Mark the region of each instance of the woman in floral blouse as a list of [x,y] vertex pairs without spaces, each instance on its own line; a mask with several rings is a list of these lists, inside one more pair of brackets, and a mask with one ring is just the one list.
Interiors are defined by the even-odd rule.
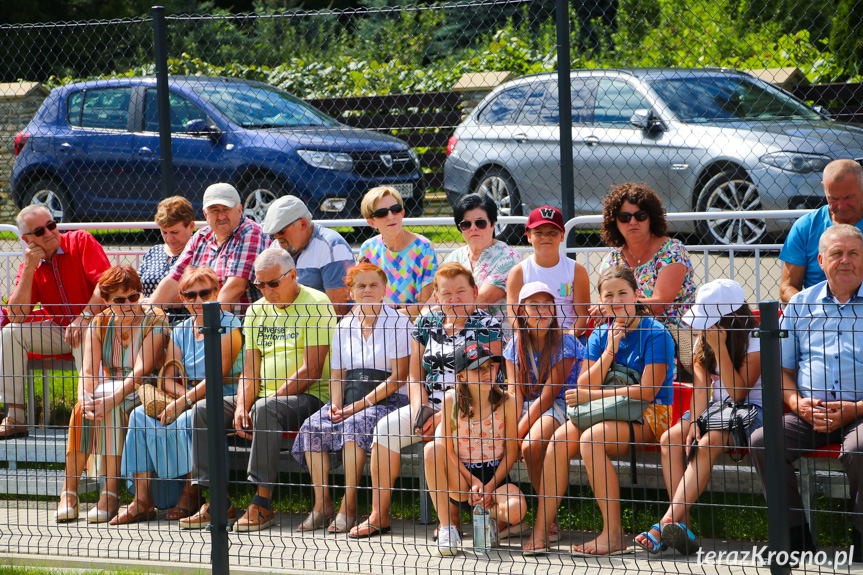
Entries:
[[626,183],[613,187],[603,202],[602,238],[605,243],[614,249],[603,259],[599,272],[614,266],[630,267],[635,274],[638,284],[638,299],[655,318],[666,326],[674,337],[683,367],[691,374],[692,368],[692,341],[690,328],[682,324],[682,316],[694,302],[697,286],[694,281],[694,270],[687,251],[681,242],[667,236],[667,223],[662,202],[655,192],[643,183]]
[[508,275],[513,266],[521,261],[520,255],[505,243],[494,238],[494,227],[497,221],[497,206],[491,198],[484,194],[469,194],[460,198],[453,209],[455,224],[459,229],[467,244],[450,253],[445,259],[443,263],[456,262],[470,270],[479,289],[476,303],[478,308],[485,309],[492,316],[502,321],[506,316],[506,291]]

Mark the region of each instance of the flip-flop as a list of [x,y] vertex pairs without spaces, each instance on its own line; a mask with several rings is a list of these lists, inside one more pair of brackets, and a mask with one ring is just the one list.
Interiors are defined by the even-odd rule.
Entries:
[[392,530],[390,526],[384,527],[380,527],[370,524],[366,525],[368,532],[364,534],[360,535],[356,535],[349,533],[348,537],[352,539],[364,539],[368,538],[377,537],[388,533]]
[[577,551],[571,549],[570,551],[572,556],[577,557],[592,557],[596,558],[603,557],[619,556],[624,555],[631,554],[635,552],[635,548],[631,546],[627,547],[627,548],[605,554],[594,554]]
[[549,544],[546,544],[546,546],[532,549],[528,550],[522,549],[522,556],[536,556],[550,552],[551,548]]
[[[667,549],[667,544],[661,541],[662,533],[662,527],[658,522],[650,527],[647,531],[640,533],[647,539],[650,544],[650,546],[641,543],[637,538],[634,540],[635,544],[653,555],[657,555]],[[657,540],[651,533],[652,529],[660,533],[660,540]]]
[[701,548],[694,533],[684,524],[679,522],[672,522],[663,527],[661,536],[662,542],[673,548],[682,555],[687,556],[694,554]]
[[509,525],[504,529],[499,532],[499,538],[502,540],[517,536],[530,531],[530,527],[523,522],[520,522],[516,524]]

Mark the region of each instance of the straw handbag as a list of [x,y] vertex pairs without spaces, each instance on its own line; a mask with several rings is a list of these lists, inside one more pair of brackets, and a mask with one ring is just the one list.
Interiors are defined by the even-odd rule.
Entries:
[[166,370],[171,365],[175,366],[178,370],[183,387],[187,387],[187,376],[181,360],[173,359],[165,363],[156,378],[155,384],[149,383],[141,384],[137,389],[140,400],[144,407],[146,415],[155,418],[164,411],[166,407],[173,399],[166,394],[163,388],[163,384]]

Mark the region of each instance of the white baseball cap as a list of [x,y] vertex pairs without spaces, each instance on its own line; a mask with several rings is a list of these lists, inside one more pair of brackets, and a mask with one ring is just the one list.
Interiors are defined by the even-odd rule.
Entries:
[[311,213],[306,204],[298,197],[291,195],[286,195],[274,201],[268,208],[262,226],[263,233],[271,235],[276,234],[290,224],[301,218],[305,218],[311,221],[312,217]]
[[207,188],[203,196],[203,208],[207,208],[213,205],[220,205],[232,208],[240,204],[241,202],[240,196],[235,187],[227,183],[216,183]]
[[682,317],[682,321],[696,330],[700,331],[715,325],[722,317],[733,313],[746,303],[744,291],[738,282],[728,279],[717,279],[701,286],[697,292],[695,302],[692,306]]
[[549,286],[543,282],[535,281],[523,285],[519,293],[519,303],[523,302],[527,298],[540,293],[546,293],[551,295],[554,299],[555,295]]

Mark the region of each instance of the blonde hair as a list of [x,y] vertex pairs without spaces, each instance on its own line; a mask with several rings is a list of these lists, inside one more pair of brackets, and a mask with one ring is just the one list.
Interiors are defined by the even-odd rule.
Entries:
[[371,219],[376,208],[375,207],[380,200],[389,195],[393,197],[403,208],[404,202],[398,190],[391,186],[379,186],[369,190],[365,195],[361,203],[361,212],[364,218]]

